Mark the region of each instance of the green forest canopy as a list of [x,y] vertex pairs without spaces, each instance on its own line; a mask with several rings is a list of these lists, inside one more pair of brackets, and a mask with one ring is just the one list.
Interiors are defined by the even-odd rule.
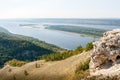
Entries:
[[51,44],[45,43],[44,41],[40,41],[40,40],[29,37],[18,35],[17,35],[10,33],[10,35],[6,29],[7,33],[6,34],[5,29],[3,33],[2,29],[4,28],[0,28],[0,32],[1,30],[0,35],[0,66],[3,66],[4,63],[10,60],[15,59],[26,61],[31,61],[35,60],[40,56],[41,56],[45,54],[50,54],[56,52],[58,52],[63,50],[65,50],[61,48]]

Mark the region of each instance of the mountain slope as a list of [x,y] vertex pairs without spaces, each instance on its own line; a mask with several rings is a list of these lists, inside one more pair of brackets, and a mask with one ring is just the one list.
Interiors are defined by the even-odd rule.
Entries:
[[64,60],[59,61],[47,62],[46,62],[43,60],[31,62],[21,67],[12,67],[8,65],[7,65],[2,69],[0,71],[0,80],[70,80],[73,76],[74,72],[76,69],[77,65],[79,65],[81,61],[82,62],[83,62],[87,60],[90,56],[91,51],[87,52],[84,52],[80,54],[73,56]]
[[15,58],[15,59],[27,61],[31,61],[35,60],[40,56],[44,54],[48,54],[59,51],[63,50],[63,49],[51,44],[46,43],[42,41],[40,41],[36,39],[29,37],[19,35],[13,34],[12,33],[8,34],[9,32],[6,30],[2,28],[0,28],[0,66],[2,66],[5,62]]
[[7,30],[1,27],[0,28],[0,32],[5,33],[9,33],[9,34],[11,33]]

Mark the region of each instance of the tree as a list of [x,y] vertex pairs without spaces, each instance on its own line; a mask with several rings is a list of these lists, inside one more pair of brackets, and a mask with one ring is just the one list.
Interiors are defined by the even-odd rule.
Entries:
[[84,49],[83,48],[81,45],[79,46],[74,50],[81,53],[82,53]]
[[93,42],[91,42],[87,44],[85,50],[85,51],[89,51],[89,50],[93,49]]

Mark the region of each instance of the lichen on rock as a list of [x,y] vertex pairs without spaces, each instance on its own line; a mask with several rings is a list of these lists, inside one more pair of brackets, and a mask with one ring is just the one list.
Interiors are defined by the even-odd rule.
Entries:
[[[92,55],[91,56],[90,69],[90,73],[93,74],[100,71],[102,69],[106,69],[106,70],[111,67],[117,64],[120,64],[120,29],[115,29],[111,31],[109,31],[104,33],[102,39],[101,37],[100,41],[97,41],[93,43],[94,46]],[[103,73],[98,73],[101,74]]]

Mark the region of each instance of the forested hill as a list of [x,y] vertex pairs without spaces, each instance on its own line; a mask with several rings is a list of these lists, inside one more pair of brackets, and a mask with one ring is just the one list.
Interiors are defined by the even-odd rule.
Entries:
[[0,28],[0,32],[2,33],[11,34],[9,31],[1,27]]
[[0,66],[4,66],[2,65],[7,61],[12,60],[10,59],[15,59],[27,61],[32,61],[37,59],[38,57],[43,55],[44,54],[48,54],[59,51],[63,50],[63,49],[51,44],[45,43],[44,41],[40,41],[36,39],[29,37],[18,35],[13,34],[6,30],[0,27]]

